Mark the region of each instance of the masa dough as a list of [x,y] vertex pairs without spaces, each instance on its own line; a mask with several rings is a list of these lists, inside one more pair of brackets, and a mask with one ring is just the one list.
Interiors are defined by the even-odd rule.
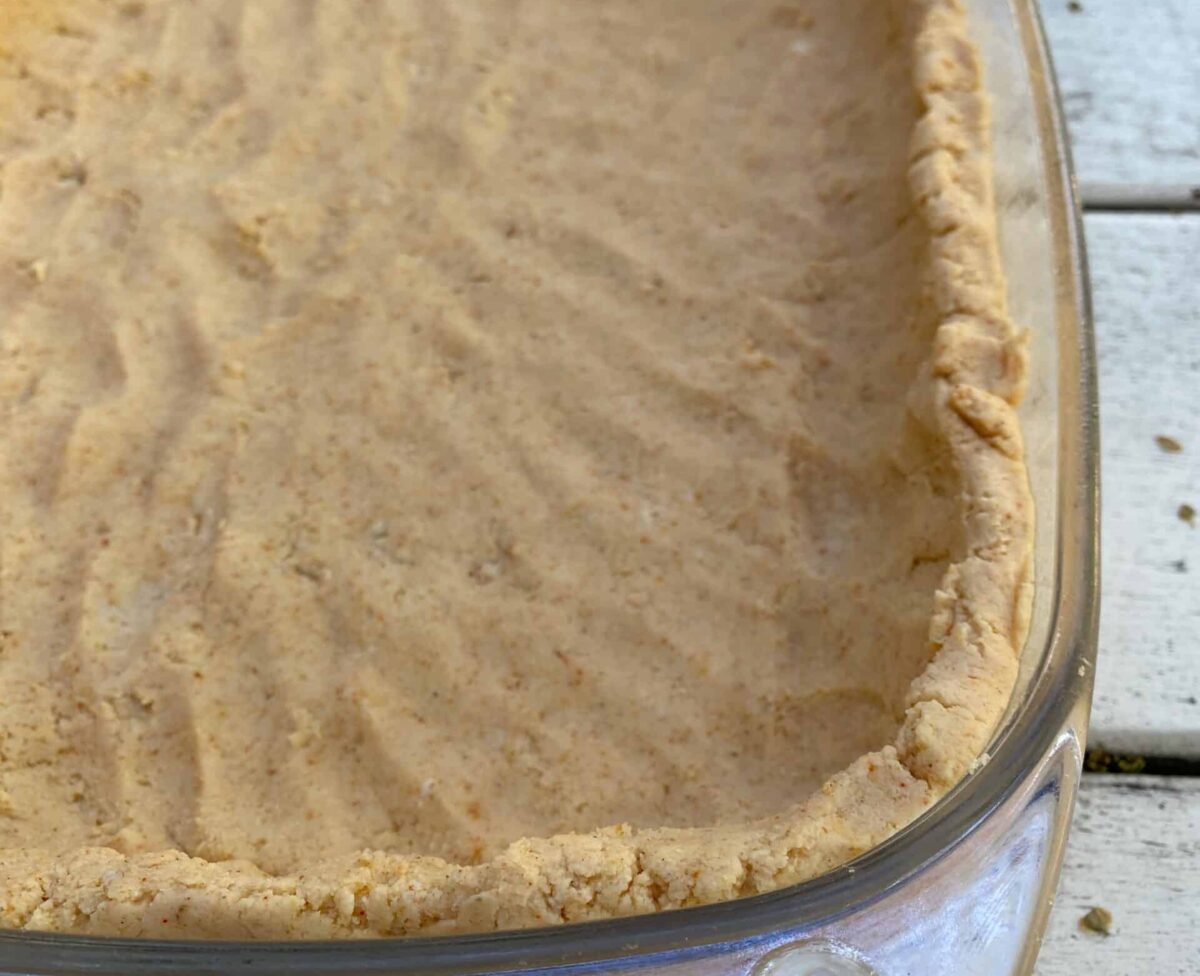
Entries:
[[1022,339],[1007,317],[996,248],[981,74],[952,0],[37,0],[0,0],[0,397],[0,615],[0,925],[103,934],[277,938],[457,932],[556,923],[691,905],[763,892],[813,876],[873,846],[927,808],[972,765],[1008,700],[1023,634],[1032,516],[1014,410],[1024,372]]

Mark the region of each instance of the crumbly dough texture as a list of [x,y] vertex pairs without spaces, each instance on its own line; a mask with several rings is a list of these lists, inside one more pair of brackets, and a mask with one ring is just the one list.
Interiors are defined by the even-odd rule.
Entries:
[[1032,513],[1015,410],[1024,374],[1024,340],[1008,319],[997,249],[981,73],[955,0],[607,0],[595,3],[489,0],[0,0],[0,398],[0,924],[6,927],[136,936],[287,938],[453,933],[572,922],[736,899],[813,877],[879,843],[930,806],[976,762],[1014,686],[1029,590]]

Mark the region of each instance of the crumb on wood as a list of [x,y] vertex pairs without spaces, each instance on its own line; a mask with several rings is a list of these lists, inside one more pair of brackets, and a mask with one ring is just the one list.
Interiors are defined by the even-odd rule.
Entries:
[[1079,924],[1081,929],[1104,936],[1108,936],[1112,934],[1113,917],[1110,911],[1100,906],[1092,906],[1086,914],[1081,917]]
[[1172,437],[1160,434],[1155,436],[1155,441],[1157,445],[1163,452],[1173,454],[1181,453],[1183,450],[1183,446],[1179,441]]
[[1184,503],[1179,505],[1177,512],[1177,517],[1188,525],[1194,528],[1196,515],[1196,509],[1190,504]]

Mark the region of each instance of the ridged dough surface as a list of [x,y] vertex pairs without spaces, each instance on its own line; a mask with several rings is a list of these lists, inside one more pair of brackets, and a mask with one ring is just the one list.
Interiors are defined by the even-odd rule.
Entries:
[[150,0],[0,3],[0,491],[0,923],[12,927],[160,936],[301,937],[481,930],[601,917],[737,897],[809,877],[878,842],[929,805],[972,764],[1009,695],[1023,627],[1031,515],[1014,412],[1023,374],[1023,342],[1007,318],[996,252],[981,79],[956,4],[931,0],[611,0],[587,4],[528,0]]

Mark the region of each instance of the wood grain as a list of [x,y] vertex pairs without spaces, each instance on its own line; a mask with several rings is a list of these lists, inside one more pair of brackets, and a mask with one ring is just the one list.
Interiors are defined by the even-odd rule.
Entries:
[[[1039,976],[1141,976],[1193,976],[1200,971],[1200,810],[1200,779],[1111,776],[1086,777],[1071,834],[1062,881],[1036,971]],[[1079,929],[1079,920],[1093,905],[1107,908],[1113,914],[1113,931],[1108,937]]]
[[1099,194],[1108,204],[1119,198],[1122,186],[1134,194],[1150,192],[1160,200],[1168,194],[1180,204],[1193,205],[1191,190],[1200,186],[1200,3],[1192,0],[1082,0],[1041,0],[1040,6],[1059,81],[1084,202]]
[[[1085,222],[1091,265],[1100,378],[1102,453],[1102,585],[1100,652],[1090,742],[1113,750],[1175,755],[1200,755],[1200,272],[1200,215],[1091,214]],[[1178,454],[1165,451],[1155,437],[1170,437],[1182,447]],[[1183,504],[1197,510],[1193,525],[1179,517]]]

